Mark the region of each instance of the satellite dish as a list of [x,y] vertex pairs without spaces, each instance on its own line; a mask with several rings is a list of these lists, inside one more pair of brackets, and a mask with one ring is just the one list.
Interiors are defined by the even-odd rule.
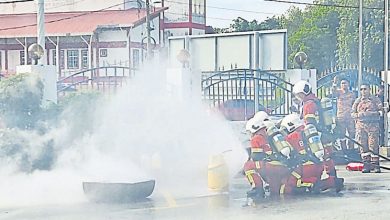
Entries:
[[302,52],[298,52],[295,56],[294,58],[296,63],[300,66],[300,69],[303,69],[303,65],[307,62],[308,57],[306,53]]
[[28,47],[28,49],[29,57],[34,60],[34,64],[37,65],[39,59],[44,55],[44,51],[43,47],[36,43],[33,44]]

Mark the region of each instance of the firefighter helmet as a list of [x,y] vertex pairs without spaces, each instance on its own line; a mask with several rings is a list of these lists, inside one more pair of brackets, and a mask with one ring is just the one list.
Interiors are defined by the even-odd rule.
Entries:
[[292,133],[294,131],[299,127],[305,124],[298,114],[289,114],[291,115],[287,115],[283,120],[282,119],[281,126],[287,129],[288,133]]
[[248,121],[246,125],[246,130],[252,133],[252,134],[263,128],[265,128],[267,125],[267,121],[269,121],[269,116],[266,112],[262,111],[255,113],[254,117],[249,120]]
[[264,111],[260,111],[256,113],[253,118],[255,118],[257,120],[262,121],[267,129],[275,125],[275,123],[271,121],[269,115]]
[[266,126],[264,123],[264,121],[254,118],[249,119],[246,125],[246,130],[253,134],[255,133]]
[[312,88],[310,84],[306,81],[304,80],[302,80],[298,82],[294,85],[293,89],[293,93],[296,94],[302,93],[306,95],[310,94],[312,92]]
[[269,117],[268,113],[267,113],[264,111],[260,111],[256,113],[253,118],[260,119],[258,120],[264,121],[268,121],[270,120]]

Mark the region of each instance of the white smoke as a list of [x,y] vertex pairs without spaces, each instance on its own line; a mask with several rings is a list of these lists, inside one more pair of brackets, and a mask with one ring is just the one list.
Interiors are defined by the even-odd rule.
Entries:
[[14,164],[3,164],[0,168],[0,205],[5,206],[16,206],[84,202],[85,198],[82,191],[82,182],[125,182],[129,183],[152,179],[156,179],[157,185],[156,191],[168,191],[177,196],[192,196],[207,193],[207,168],[209,157],[229,150],[229,163],[232,175],[238,172],[246,157],[240,142],[234,133],[223,119],[207,110],[199,100],[183,100],[167,92],[164,80],[165,74],[156,67],[155,71],[147,71],[140,73],[138,77],[130,80],[126,87],[97,106],[98,110],[90,113],[94,117],[93,129],[87,132],[79,131],[72,120],[84,120],[76,115],[84,109],[73,109],[71,117],[64,117],[60,124],[52,127],[50,131],[31,141],[40,140],[49,137],[53,140],[53,149],[55,153],[55,163],[50,171],[35,171],[31,173],[15,173],[13,168]]

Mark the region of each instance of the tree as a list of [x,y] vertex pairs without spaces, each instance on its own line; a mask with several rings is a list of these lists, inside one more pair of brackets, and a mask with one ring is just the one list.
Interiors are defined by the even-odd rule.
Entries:
[[5,123],[9,127],[15,127],[23,129],[33,129],[39,119],[40,115],[42,111],[41,107],[41,103],[43,92],[43,85],[41,81],[37,75],[29,74],[18,74],[10,77],[1,81],[0,82],[0,113]]
[[[359,11],[356,7],[358,6],[358,1],[354,0],[318,0],[314,2],[329,5],[343,5],[346,7],[336,7],[317,5],[312,5],[302,9],[292,6],[284,15],[271,17],[261,22],[254,20],[250,22],[240,17],[234,20],[230,27],[230,32],[243,31],[272,30],[270,29],[287,29],[288,33],[288,64],[289,68],[293,68],[297,64],[294,64],[294,57],[297,52],[302,51],[308,55],[309,59],[306,68],[315,68],[320,72],[328,68],[338,65],[344,66],[358,63],[358,15]],[[367,67],[378,69],[383,69],[383,9],[383,2],[376,0],[365,0],[364,19],[363,29],[364,33],[363,65]]]

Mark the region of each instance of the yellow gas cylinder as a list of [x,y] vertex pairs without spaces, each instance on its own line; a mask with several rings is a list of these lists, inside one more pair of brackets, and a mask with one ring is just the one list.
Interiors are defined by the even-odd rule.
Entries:
[[212,190],[221,191],[228,189],[229,185],[229,172],[228,167],[225,161],[223,154],[219,154],[221,155],[214,155],[210,156],[209,160],[208,171],[208,188]]

